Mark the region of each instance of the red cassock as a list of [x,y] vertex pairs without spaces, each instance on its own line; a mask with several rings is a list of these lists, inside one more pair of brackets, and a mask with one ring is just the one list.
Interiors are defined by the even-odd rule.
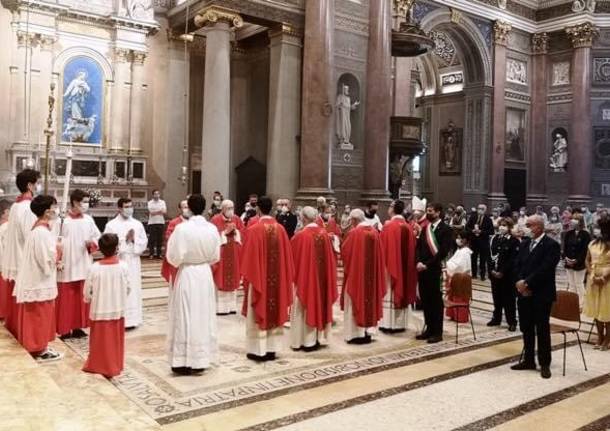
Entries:
[[[221,254],[220,261],[213,266],[213,274],[215,284],[219,290],[226,291],[233,291],[239,288],[240,282],[240,262],[242,245],[236,241],[236,231],[227,236],[227,243],[221,246]],[[211,223],[215,225],[221,234],[231,222],[239,232],[242,243],[244,239],[245,226],[239,217],[234,215],[230,220],[226,220],[222,214],[218,214],[211,218]]]
[[416,237],[413,229],[411,225],[401,218],[396,218],[389,221],[385,224],[381,233],[381,239],[383,247],[386,265],[390,277],[391,286],[393,290],[394,306],[397,308],[406,308],[408,305],[416,302],[416,288],[418,280],[416,265]]
[[[161,268],[161,275],[168,283],[172,282],[169,280],[175,280],[177,272],[177,268],[172,266],[164,256]],[[180,215],[170,221],[165,232],[165,244],[167,249],[167,243],[176,226],[183,222],[184,220]]]
[[2,280],[5,287],[5,293],[7,297],[6,301],[5,318],[5,326],[10,333],[16,338],[18,339],[19,319],[20,306],[16,303],[16,298],[13,294],[15,284],[15,280],[7,280],[3,278]]
[[89,327],[89,304],[84,303],[84,280],[68,282],[58,282],[58,294],[55,307],[56,313],[56,330],[59,335],[69,334],[72,330]]
[[349,294],[354,312],[354,318],[358,327],[375,327],[382,316],[383,299],[386,292],[385,269],[383,250],[379,233],[374,227],[360,225],[351,230],[343,244],[341,253],[344,265],[344,281],[341,302],[343,308],[345,293]]
[[251,301],[255,314],[255,322],[262,331],[280,327],[288,320],[288,309],[292,302],[292,287],[294,280],[294,266],[292,252],[287,234],[283,226],[278,223],[272,217],[261,217],[257,223],[246,230],[245,241],[243,249],[241,268],[245,286],[252,285],[252,289],[247,289],[243,305],[242,314],[246,317],[248,309],[248,295],[253,294]]
[[291,241],[295,267],[295,280],[298,298],[306,313],[306,324],[310,327],[323,330],[327,324],[332,323],[333,319],[332,307],[338,296],[336,274],[336,261],[329,235],[323,227],[313,227],[308,226],[297,233]]
[[55,300],[50,300],[39,302],[28,302],[17,304],[17,310],[19,322],[18,327],[18,340],[24,349],[30,353],[40,353],[45,350],[49,342],[54,341],[56,328],[55,317]]
[[0,273],[0,319],[5,319],[9,310],[10,303],[11,297],[11,291],[10,293],[8,282],[3,278]]
[[325,229],[329,234],[333,234],[338,236],[339,238],[341,235],[341,231],[334,218],[332,217],[329,218],[328,222],[325,222],[322,218],[322,217],[318,215],[316,219],[316,224],[321,227],[325,228]]
[[124,365],[124,341],[125,327],[124,318],[112,320],[91,320],[90,325],[90,349],[88,358],[83,368],[84,371],[103,375],[108,378],[116,376],[122,372]]

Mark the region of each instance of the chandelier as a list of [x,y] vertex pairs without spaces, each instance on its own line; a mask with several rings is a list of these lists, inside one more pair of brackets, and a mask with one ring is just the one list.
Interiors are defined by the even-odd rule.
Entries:
[[398,16],[404,16],[405,20],[400,25],[398,30],[392,30],[392,56],[397,57],[415,57],[426,53],[434,49],[435,45],[434,41],[420,28],[419,23],[414,22],[412,15],[412,9],[416,0],[394,0],[394,7]]

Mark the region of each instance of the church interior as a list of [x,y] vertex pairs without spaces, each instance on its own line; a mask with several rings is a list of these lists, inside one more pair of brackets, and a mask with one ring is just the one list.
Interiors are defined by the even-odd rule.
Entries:
[[[27,168],[41,171],[47,193],[61,199],[65,188],[85,190],[90,196],[90,213],[100,230],[117,214],[117,199],[132,199],[136,218],[146,221],[153,192],[159,190],[168,207],[167,218],[174,217],[186,195],[201,193],[210,203],[215,192],[234,201],[239,215],[251,195],[291,199],[294,207],[314,204],[319,196],[355,208],[375,200],[385,212],[393,198],[410,203],[414,196],[471,209],[484,202],[490,209],[506,202],[512,208],[610,206],[610,0],[0,0],[0,24],[0,132],[0,199],[16,200],[16,174]],[[610,430],[610,354],[593,348],[595,322],[584,314],[576,330],[584,344],[569,334],[566,349],[561,333],[552,334],[553,378],[545,382],[530,373],[511,373],[509,367],[522,353],[521,333],[486,324],[494,310],[490,283],[473,277],[470,325],[445,321],[444,341],[431,345],[413,338],[424,326],[418,310],[402,334],[379,333],[369,345],[346,344],[343,337],[344,314],[336,303],[328,346],[311,353],[291,350],[288,334],[275,362],[256,363],[246,359],[244,317],[240,314],[217,317],[220,361],[199,376],[176,376],[168,365],[166,347],[170,286],[160,275],[161,261],[142,257],[143,325],[126,333],[124,371],[112,379],[80,371],[89,350],[88,338],[57,339],[49,344],[65,358],[41,365],[0,324],[0,430],[306,430]],[[565,289],[568,281],[561,266],[557,271],[557,290]],[[340,267],[337,286],[342,287],[344,272]]]

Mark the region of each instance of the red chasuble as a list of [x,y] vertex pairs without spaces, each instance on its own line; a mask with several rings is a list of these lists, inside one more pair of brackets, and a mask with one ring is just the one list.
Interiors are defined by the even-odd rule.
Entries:
[[[227,243],[221,246],[221,254],[220,261],[213,266],[214,281],[217,288],[223,291],[233,291],[239,288],[240,282],[240,258],[242,245],[236,241],[236,234],[235,231],[227,236]],[[230,220],[226,220],[222,214],[218,214],[211,218],[211,223],[216,226],[220,235],[227,228],[229,224],[233,223],[240,236],[243,244],[245,227],[239,217],[233,216]]]
[[394,304],[396,308],[406,308],[408,305],[416,302],[416,287],[418,279],[416,267],[416,259],[415,255],[416,243],[416,238],[412,226],[407,223],[403,218],[395,218],[385,223],[381,233],[381,237],[387,269],[391,279],[391,286],[394,292]]
[[329,218],[328,222],[324,221],[321,216],[318,216],[316,220],[316,224],[321,227],[325,228],[325,229],[329,234],[333,234],[338,236],[339,238],[341,235],[341,231],[337,224],[335,219],[332,217]]
[[310,327],[323,330],[327,324],[332,323],[332,307],[338,296],[336,276],[336,262],[329,235],[323,227],[306,226],[292,238],[291,242],[295,266],[295,280],[298,298],[306,312],[306,324]]
[[375,327],[382,316],[383,299],[386,292],[385,269],[383,250],[379,233],[374,227],[360,225],[349,233],[342,247],[342,256],[345,274],[342,295],[342,308],[346,292],[350,295],[355,321],[359,327]]
[[288,309],[292,302],[292,285],[294,281],[294,266],[292,252],[287,234],[284,228],[271,217],[267,216],[261,217],[258,222],[246,230],[245,243],[243,248],[241,269],[245,285],[252,285],[252,289],[246,289],[242,312],[246,317],[248,309],[248,295],[253,294],[251,302],[254,309],[256,323],[261,330],[267,330],[282,326],[288,319]]
[[[168,283],[172,282],[169,280],[175,280],[177,272],[177,268],[173,267],[167,260],[164,256],[161,269],[161,275]],[[180,215],[170,221],[165,232],[165,244],[167,250],[167,243],[176,226],[185,221]]]

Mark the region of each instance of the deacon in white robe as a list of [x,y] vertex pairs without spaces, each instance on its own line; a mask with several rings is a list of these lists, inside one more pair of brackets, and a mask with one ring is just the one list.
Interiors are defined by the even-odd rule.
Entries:
[[[190,374],[202,371],[217,361],[218,351],[215,287],[211,266],[220,260],[220,236],[215,226],[207,221],[202,215],[204,207],[202,195],[194,195],[189,198],[189,206],[195,215],[185,222],[178,225],[168,241],[166,256],[170,264],[178,268],[177,278],[170,293],[170,301],[168,337],[168,358],[173,371],[179,374]],[[193,204],[194,199],[199,202]]]
[[129,280],[130,292],[128,296],[125,311],[125,324],[126,328],[133,328],[138,326],[143,322],[142,311],[142,299],[141,266],[140,257],[147,247],[148,241],[144,227],[141,222],[133,218],[133,211],[132,202],[120,198],[119,203],[120,212],[114,219],[108,222],[103,233],[113,233],[117,235],[119,239],[119,250],[118,255],[120,260],[126,264],[129,270]]

